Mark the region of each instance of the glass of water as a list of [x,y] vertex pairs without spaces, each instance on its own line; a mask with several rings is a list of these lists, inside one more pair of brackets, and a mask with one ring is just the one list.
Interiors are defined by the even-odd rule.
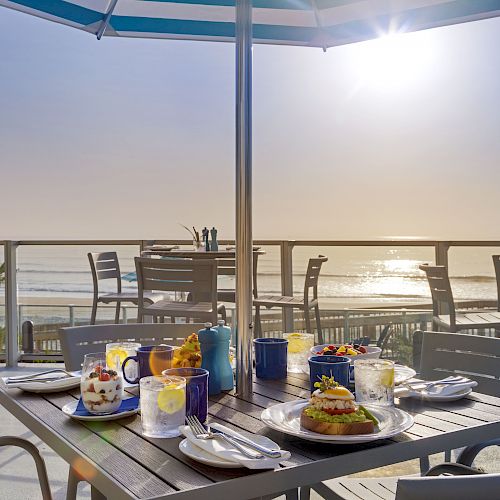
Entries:
[[366,359],[364,360],[354,360],[354,374],[356,402],[361,403],[369,403],[384,406],[394,406],[394,362],[389,360],[375,359]]
[[288,352],[287,371],[293,373],[308,373],[308,358],[310,353],[310,349],[314,346],[314,335],[306,333],[284,333],[282,337],[288,341]]
[[[106,362],[109,367],[116,371],[121,372],[121,368],[124,361],[127,357],[134,356],[137,354],[137,349],[141,347],[141,343],[131,342],[119,342],[115,343],[110,343],[106,344]],[[126,376],[130,379],[135,379],[137,376],[137,369],[135,364],[128,364],[125,369]]]
[[143,433],[146,437],[163,438],[175,437],[180,435],[179,426],[184,425],[185,418],[186,386],[186,378],[175,376],[149,376],[141,378],[140,383],[140,396],[141,418]]

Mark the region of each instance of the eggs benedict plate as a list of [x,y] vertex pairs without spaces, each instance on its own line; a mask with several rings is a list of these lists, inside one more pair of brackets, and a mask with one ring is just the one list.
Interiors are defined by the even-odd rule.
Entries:
[[316,389],[312,394],[309,405],[304,408],[301,414],[300,421],[301,426],[314,432],[331,435],[352,435],[373,433],[379,422],[369,410],[362,406],[357,406],[354,401],[354,395],[346,388],[335,382],[333,378],[323,376],[321,381],[314,384]]
[[280,432],[310,441],[339,444],[348,444],[361,443],[393,437],[409,429],[413,424],[413,419],[411,415],[395,407],[386,407],[368,404],[362,406],[355,403],[353,394],[346,388],[339,385],[327,378],[321,380],[309,400],[302,399],[270,406],[262,412],[261,419],[266,425]]

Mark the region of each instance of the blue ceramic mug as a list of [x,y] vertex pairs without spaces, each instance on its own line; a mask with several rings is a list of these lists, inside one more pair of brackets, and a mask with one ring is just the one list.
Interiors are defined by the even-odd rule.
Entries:
[[287,354],[288,340],[276,338],[258,338],[253,340],[255,349],[256,375],[259,378],[271,380],[272,379],[284,379],[287,375]]
[[[172,346],[162,345],[156,346],[142,346],[137,349],[137,355],[127,357],[122,364],[122,371],[125,381],[131,384],[138,384],[141,378],[154,375],[158,376],[165,370],[171,368],[174,348]],[[125,365],[131,360],[135,361],[138,365],[138,377],[132,381],[128,379],[125,372]]]
[[324,355],[314,356],[309,358],[310,378],[310,388],[312,393],[315,390],[314,383],[321,381],[322,376],[334,377],[334,380],[344,387],[349,387],[349,374],[350,360],[348,357]]
[[178,376],[186,379],[186,416],[197,416],[201,423],[206,422],[208,411],[208,383],[209,373],[207,370],[200,368],[184,367],[186,368],[173,368],[163,371],[161,375],[170,376]]

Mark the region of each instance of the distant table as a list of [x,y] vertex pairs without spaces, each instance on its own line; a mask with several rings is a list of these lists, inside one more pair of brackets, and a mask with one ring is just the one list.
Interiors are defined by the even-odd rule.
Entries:
[[[203,259],[235,259],[236,255],[235,249],[228,250],[208,251],[201,251],[177,249],[168,250],[152,245],[154,246],[147,246],[142,252],[143,257],[152,255],[182,258]],[[252,251],[261,254],[266,253],[259,247],[254,247]]]
[[398,406],[414,416],[415,425],[406,432],[391,439],[356,445],[330,445],[313,443],[284,435],[268,428],[260,419],[261,411],[269,405],[309,397],[309,376],[290,374],[285,381],[266,381],[255,379],[253,386],[254,394],[245,400],[230,392],[210,398],[209,418],[211,422],[220,422],[237,430],[242,429],[269,437],[291,452],[291,457],[278,471],[252,471],[245,469],[218,469],[193,461],[181,453],[178,448],[181,438],[153,439],[142,436],[139,416],[108,422],[78,422],[66,417],[61,410],[63,406],[79,397],[79,390],[63,393],[39,395],[26,393],[0,385],[0,403],[65,460],[77,468],[85,479],[92,485],[95,499],[104,497],[126,499],[149,498],[183,500],[247,499],[288,491],[288,498],[297,498],[297,488],[333,478],[432,454],[447,449],[457,448],[496,438],[500,435],[500,398],[474,393],[459,401],[451,403],[424,403],[411,399],[401,400]]

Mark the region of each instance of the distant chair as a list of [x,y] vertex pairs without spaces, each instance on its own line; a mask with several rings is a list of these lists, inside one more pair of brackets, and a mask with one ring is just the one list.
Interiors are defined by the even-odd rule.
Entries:
[[[329,259],[321,255],[316,258],[310,258],[306,273],[303,297],[264,295],[254,299],[254,303],[256,310],[255,316],[256,320],[257,336],[262,334],[260,311],[261,306],[269,308],[276,307],[298,309],[302,310],[304,313],[307,333],[312,333],[311,322],[309,314],[310,309],[314,309],[319,343],[323,344],[323,336],[321,328],[321,324],[318,297],[318,280],[322,264]],[[310,298],[310,292],[312,288],[312,298]]]
[[426,264],[419,266],[419,269],[425,272],[427,277],[432,297],[433,313],[433,330],[442,330],[454,333],[462,330],[491,328],[500,329],[500,313],[492,311],[480,311],[480,310],[461,313],[456,313],[453,295],[446,266],[431,266]]
[[58,332],[65,364],[67,371],[75,371],[80,370],[84,355],[96,352],[104,352],[106,344],[122,341],[138,342],[144,345],[153,345],[164,344],[176,346],[181,344],[188,335],[195,333],[205,325],[201,324],[173,323],[155,324],[149,323],[147,324],[108,324],[61,328]]
[[497,288],[497,310],[500,311],[500,255],[493,255],[492,257],[495,271]]
[[[122,302],[129,303],[138,304],[138,292],[122,292],[122,288],[120,268],[117,253],[115,252],[106,252],[102,253],[88,253],[88,257],[91,269],[93,281],[93,301],[90,325],[94,325],[96,321],[97,307],[99,303],[109,304],[116,303],[115,319],[115,323],[119,323],[121,306]],[[116,285],[117,291],[113,293],[108,293],[100,294],[99,289],[99,282],[108,279],[116,279]],[[144,297],[145,301],[151,304],[164,298],[163,294],[147,292]]]
[[[217,302],[217,263],[215,259],[159,259],[140,257],[136,257],[135,262],[137,275],[139,299],[138,306],[138,323],[142,322],[145,316],[152,316],[155,323],[159,318],[162,322],[165,316],[170,316],[173,322],[176,317],[206,321],[216,324],[220,312],[222,319],[226,320],[226,311],[224,305]],[[190,301],[161,300],[149,305],[143,298],[147,292],[157,290],[167,292],[186,292],[190,296]]]
[[[217,264],[218,276],[235,276],[236,272],[236,268],[235,259],[217,259]],[[253,253],[252,265],[253,269],[253,299],[257,298],[257,282],[258,256],[264,254],[264,251],[254,248]],[[218,301],[236,303],[235,290],[231,289],[217,289]]]

